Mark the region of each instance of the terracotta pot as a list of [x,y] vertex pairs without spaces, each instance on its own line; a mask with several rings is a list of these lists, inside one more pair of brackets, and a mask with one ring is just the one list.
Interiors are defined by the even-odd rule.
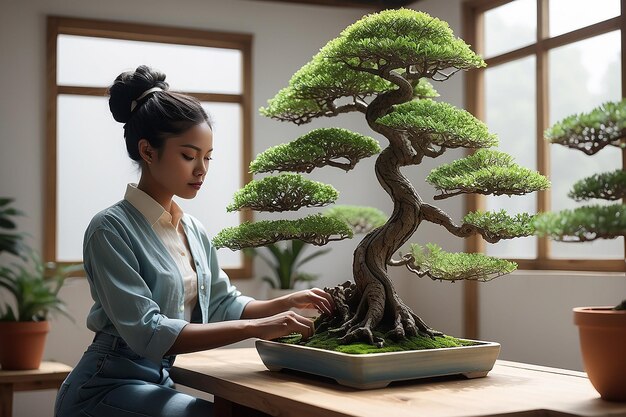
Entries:
[[574,322],[579,328],[581,348],[584,366],[591,382],[603,399],[611,401],[626,401],[626,311],[616,311],[608,307],[580,307],[574,309]]
[[42,359],[45,343],[46,336],[49,331],[50,327],[48,320],[39,322],[0,322],[0,365],[3,370],[30,370],[39,368]]

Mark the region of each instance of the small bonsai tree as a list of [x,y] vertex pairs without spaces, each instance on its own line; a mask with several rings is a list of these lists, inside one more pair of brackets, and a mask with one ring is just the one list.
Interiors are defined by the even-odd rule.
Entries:
[[[478,254],[448,253],[435,245],[413,245],[411,252],[396,259],[392,258],[414,234],[422,222],[433,222],[459,238],[478,233],[490,242],[533,234],[528,213],[509,217],[505,212],[470,213],[459,226],[441,209],[422,200],[399,168],[422,163],[423,158],[437,158],[450,148],[489,148],[498,144],[495,135],[489,133],[485,125],[467,112],[432,99],[438,95],[428,80],[445,81],[457,71],[481,67],[486,64],[461,40],[455,37],[446,23],[425,13],[402,9],[372,14],[353,24],[320,50],[261,111],[264,116],[301,125],[319,117],[332,117],[351,112],[362,112],[369,127],[388,140],[388,146],[382,151],[375,139],[342,129],[328,128],[316,129],[291,142],[273,147],[258,155],[250,166],[253,173],[277,171],[309,172],[315,168],[330,166],[349,171],[363,158],[378,154],[375,164],[376,177],[393,202],[393,212],[385,224],[369,230],[354,252],[352,276],[355,280],[327,290],[333,297],[337,308],[334,317],[319,317],[318,328],[328,328],[344,344],[360,341],[382,347],[385,338],[400,340],[420,334],[432,337],[442,334],[431,328],[401,300],[387,274],[388,266],[405,266],[417,275],[445,281],[470,280],[486,281],[515,270],[515,263]],[[472,155],[433,170],[425,179],[438,190],[437,200],[467,193],[518,195],[548,188],[549,183],[545,177],[515,164],[510,156],[494,150],[480,149]],[[238,249],[263,245],[280,240],[296,238],[317,245],[351,237],[353,233],[345,221],[329,216],[314,215],[298,220],[262,221],[224,230],[213,240],[216,246]],[[253,181],[244,188],[245,199],[236,196],[233,209],[248,207],[256,210],[279,211],[331,204],[337,196],[332,187],[310,181],[297,174],[283,174]]]
[[[545,132],[545,138],[552,143],[579,150],[588,155],[593,155],[608,146],[622,148],[626,147],[626,99],[619,102],[608,102],[586,113],[572,115],[556,123]],[[608,205],[585,205],[572,210],[564,210],[554,213],[545,213],[535,219],[534,223],[539,234],[548,235],[555,240],[567,242],[586,242],[598,239],[612,239],[626,236],[626,205],[618,201]],[[596,199],[615,201],[626,198],[626,171],[619,169],[614,171],[596,174],[580,180],[574,184],[568,196],[577,201],[585,201]],[[626,298],[615,309],[626,310]]]

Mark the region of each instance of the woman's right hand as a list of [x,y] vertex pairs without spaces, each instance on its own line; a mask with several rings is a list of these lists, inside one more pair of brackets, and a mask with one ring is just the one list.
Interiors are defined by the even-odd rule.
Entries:
[[310,319],[299,315],[292,311],[285,311],[272,316],[250,320],[249,322],[252,328],[253,337],[269,340],[295,333],[301,334],[304,341],[314,334],[314,322]]

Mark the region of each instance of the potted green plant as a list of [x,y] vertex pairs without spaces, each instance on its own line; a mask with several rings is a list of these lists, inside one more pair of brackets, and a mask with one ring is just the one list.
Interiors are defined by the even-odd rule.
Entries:
[[[509,155],[489,149],[497,144],[497,139],[484,124],[465,111],[433,99],[438,96],[429,80],[445,81],[456,72],[484,66],[484,61],[461,40],[454,36],[447,23],[417,11],[401,9],[371,14],[350,26],[320,50],[260,112],[266,116],[303,125],[318,117],[332,117],[351,112],[362,113],[369,128],[389,141],[384,150],[373,138],[343,129],[331,128],[315,129],[291,142],[273,147],[258,155],[250,167],[253,173],[289,171],[299,174],[282,174],[253,181],[245,187],[253,188],[262,183],[270,185],[268,194],[250,193],[245,206],[255,210],[282,211],[331,204],[336,198],[330,186],[317,184],[300,175],[328,165],[349,172],[361,159],[378,154],[375,164],[376,178],[393,201],[393,210],[387,222],[366,234],[354,252],[353,269],[346,283],[326,290],[333,296],[337,308],[334,317],[321,316],[317,321],[317,335],[308,344],[325,339],[326,347],[340,350],[352,344],[368,347],[367,352],[445,347],[437,350],[442,356],[422,355],[423,360],[393,358],[381,363],[381,356],[373,356],[375,365],[367,371],[357,371],[366,379],[355,381],[344,373],[322,374],[358,387],[382,386],[390,380],[455,373],[478,376],[490,371],[500,346],[479,344],[465,350],[464,341],[450,338],[433,329],[401,300],[388,275],[388,268],[402,266],[419,276],[444,281],[476,280],[485,281],[512,272],[517,264],[479,254],[449,253],[433,244],[411,246],[409,253],[393,258],[411,238],[423,222],[435,223],[453,235],[464,238],[478,233],[491,244],[503,239],[532,235],[531,214],[509,216],[505,212],[469,213],[459,225],[441,209],[424,201],[400,169],[419,164],[426,158],[437,158],[452,148],[479,149],[471,155],[434,169],[425,179],[441,192],[433,198],[437,200],[468,193],[500,195],[519,195],[549,188],[549,181],[538,173],[516,165]],[[282,240],[297,239],[317,245],[351,237],[354,233],[343,221],[318,214],[295,220],[261,221],[223,230],[214,240],[215,246],[235,249],[260,246]],[[323,367],[320,362],[307,357],[280,363],[285,354],[271,354],[270,368],[288,367],[313,372]],[[325,369],[331,372],[337,362],[335,357]],[[374,368],[385,374],[382,379],[372,374]],[[451,344],[466,353],[448,349]],[[298,367],[307,363],[316,364],[309,368]]]
[[57,296],[66,276],[72,272],[80,269],[81,265],[59,266],[53,263],[44,263],[35,252],[24,245],[21,234],[13,232],[15,225],[11,217],[21,213],[7,206],[12,202],[8,199],[0,199],[0,206],[4,208],[0,213],[0,228],[3,229],[1,250],[12,254],[19,260],[9,265],[0,265],[0,290],[13,296],[13,301],[8,300],[0,305],[0,366],[5,370],[22,370],[39,368],[45,344],[45,339],[50,327],[48,320],[49,313],[60,313],[72,318],[67,314],[63,301]]
[[[580,180],[574,184],[568,196],[577,201],[587,201],[595,198],[614,202],[607,205],[586,205],[570,210],[544,214],[535,219],[535,226],[538,232],[559,241],[572,242],[587,242],[599,239],[612,239],[626,236],[626,205],[619,201],[626,198],[626,171],[620,169],[610,172],[600,173]],[[584,366],[593,385],[605,400],[626,401],[626,363],[624,351],[626,344],[626,298],[616,307],[578,307],[574,309],[574,322],[578,326]],[[626,99],[619,102],[608,102],[586,113],[571,115],[556,123],[545,132],[545,138],[554,144],[559,144],[592,155],[608,147],[624,148],[626,144]]]

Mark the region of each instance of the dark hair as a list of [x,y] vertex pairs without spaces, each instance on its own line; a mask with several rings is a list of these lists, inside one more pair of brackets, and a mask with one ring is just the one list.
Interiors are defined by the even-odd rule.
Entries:
[[[115,120],[124,124],[124,134],[127,150],[130,158],[136,161],[141,161],[138,146],[139,139],[145,139],[160,153],[167,138],[181,134],[196,125],[205,122],[211,124],[208,116],[197,99],[190,96],[169,91],[169,85],[165,81],[165,74],[142,64],[134,71],[125,72],[119,75],[108,89],[110,110]],[[148,94],[139,100],[137,100],[143,93],[154,87],[158,87],[162,89]]]

